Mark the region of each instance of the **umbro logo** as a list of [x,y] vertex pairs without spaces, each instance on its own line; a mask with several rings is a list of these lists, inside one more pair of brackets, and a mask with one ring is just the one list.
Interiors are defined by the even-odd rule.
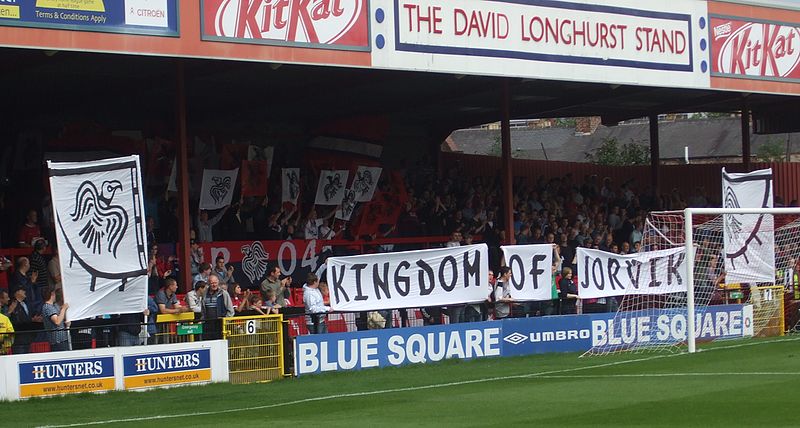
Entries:
[[528,338],[527,336],[516,332],[513,333],[503,338],[504,341],[510,343],[514,345],[517,345],[521,343],[526,341]]

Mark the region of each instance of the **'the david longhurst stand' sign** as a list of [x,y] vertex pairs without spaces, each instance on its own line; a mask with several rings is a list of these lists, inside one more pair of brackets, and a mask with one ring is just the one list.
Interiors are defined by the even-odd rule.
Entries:
[[485,244],[459,247],[344,257],[332,257],[328,259],[328,280],[332,294],[331,299],[332,307],[338,311],[358,311],[427,306],[434,306],[481,301],[485,299],[488,273],[488,250]]
[[620,255],[592,249],[578,248],[579,297],[583,299],[609,297],[630,294],[648,294],[657,295],[685,291],[685,247],[654,251],[628,255]]

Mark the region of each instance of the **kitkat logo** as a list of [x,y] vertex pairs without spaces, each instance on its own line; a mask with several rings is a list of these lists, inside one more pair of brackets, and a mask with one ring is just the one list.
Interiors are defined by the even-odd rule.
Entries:
[[737,28],[723,41],[718,53],[716,68],[720,73],[773,78],[780,78],[788,76],[797,70],[800,59],[800,31],[795,27],[782,25],[762,23],[745,23]]
[[[219,37],[293,43],[304,43],[330,45],[339,44],[360,45],[353,40],[367,39],[366,7],[365,0],[206,0],[204,7],[207,24],[212,13],[214,29],[206,28],[204,33]],[[354,39],[352,32],[360,33]]]

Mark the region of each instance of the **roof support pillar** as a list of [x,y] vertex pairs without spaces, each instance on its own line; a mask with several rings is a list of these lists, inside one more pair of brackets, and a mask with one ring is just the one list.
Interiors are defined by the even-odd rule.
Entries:
[[650,147],[651,175],[651,185],[654,197],[657,198],[660,193],[659,184],[659,169],[660,159],[659,136],[658,114],[650,114],[649,119]]
[[742,146],[742,156],[744,167],[746,171],[751,171],[751,147],[750,124],[750,109],[744,104],[741,111],[741,124]]
[[178,244],[177,252],[179,257],[181,286],[185,292],[192,288],[191,279],[190,231],[191,219],[189,212],[188,148],[185,82],[185,73],[183,59],[177,59],[176,68],[176,93],[175,98],[176,108],[177,152],[177,167],[178,205]]
[[501,137],[502,159],[502,176],[503,198],[505,233],[505,242],[509,244],[514,244],[513,190],[513,177],[511,147],[510,124],[510,91],[508,79],[504,79],[502,87],[501,108]]

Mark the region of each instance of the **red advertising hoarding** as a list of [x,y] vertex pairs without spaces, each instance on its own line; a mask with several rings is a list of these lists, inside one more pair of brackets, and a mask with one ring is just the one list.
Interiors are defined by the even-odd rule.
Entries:
[[369,42],[368,5],[366,0],[270,0],[203,0],[201,8],[202,15],[202,40],[258,44],[283,45],[332,49],[369,51]]
[[795,24],[770,21],[761,21],[712,16],[710,17],[711,63],[712,76],[741,78],[759,80],[771,80],[789,82],[800,82],[800,28]]

